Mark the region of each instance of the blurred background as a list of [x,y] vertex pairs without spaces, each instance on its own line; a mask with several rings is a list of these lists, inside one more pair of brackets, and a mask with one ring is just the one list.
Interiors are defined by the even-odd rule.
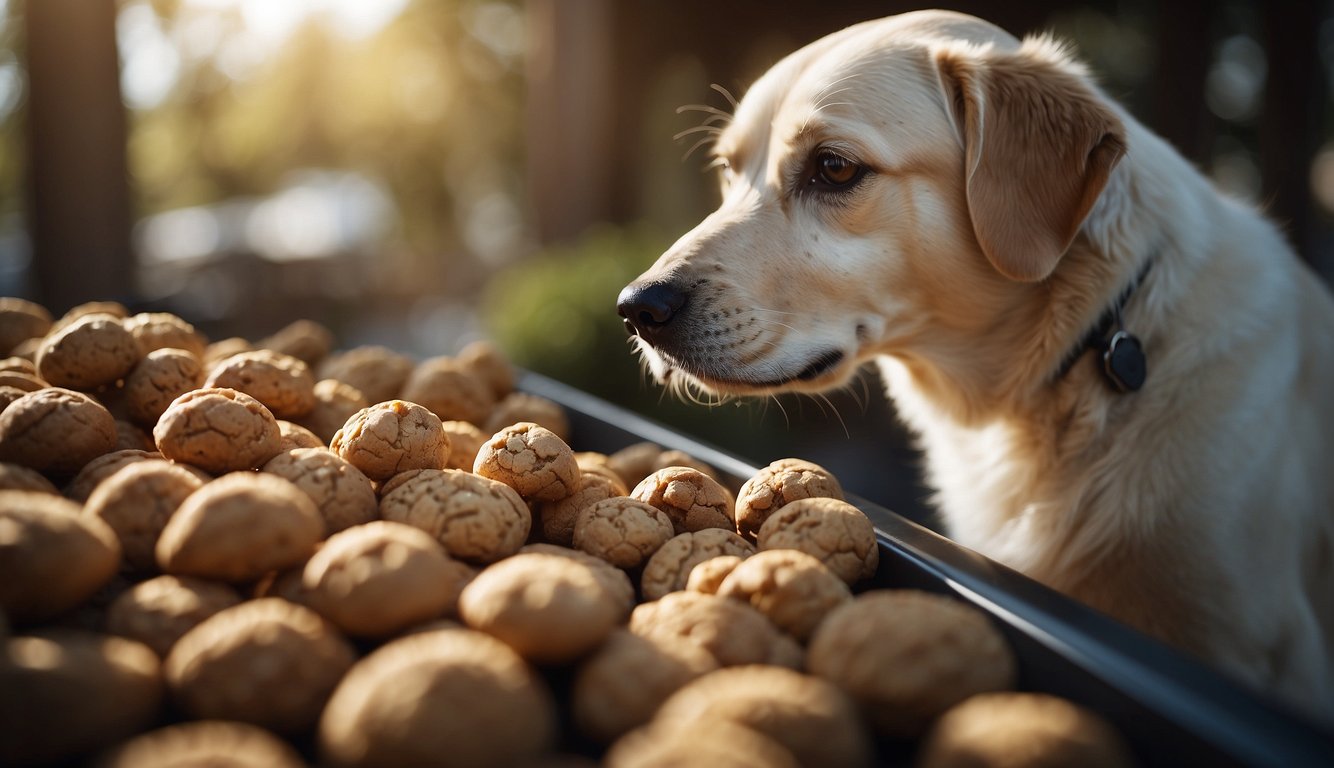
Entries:
[[[758,463],[799,455],[829,466],[849,488],[919,520],[926,514],[912,452],[872,374],[828,398],[783,398],[707,407],[674,403],[639,373],[613,305],[619,289],[717,204],[716,180],[676,134],[701,122],[699,113],[677,113],[682,104],[731,108],[713,83],[736,95],[786,52],[848,24],[914,8],[896,2],[493,0],[0,0],[0,295],[28,297],[58,314],[83,301],[115,298],[136,311],[171,311],[212,337],[261,337],[302,316],[329,325],[345,348],[375,342],[420,356],[452,353],[472,338],[491,337],[518,363],[637,410]],[[1097,2],[955,3],[953,8],[984,16],[1017,34],[1046,30],[1073,41],[1109,92],[1229,191],[1269,211],[1317,272],[1334,276],[1333,2],[1103,1]]]

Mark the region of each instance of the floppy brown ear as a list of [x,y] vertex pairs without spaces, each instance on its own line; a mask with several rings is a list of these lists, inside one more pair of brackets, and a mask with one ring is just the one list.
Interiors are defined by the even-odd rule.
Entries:
[[1018,281],[1037,281],[1048,277],[1070,245],[1125,150],[1124,126],[1080,76],[1060,64],[1050,44],[1027,42],[1015,52],[943,50],[935,54],[943,91],[965,147],[967,202],[977,241],[995,268],[1005,276]]

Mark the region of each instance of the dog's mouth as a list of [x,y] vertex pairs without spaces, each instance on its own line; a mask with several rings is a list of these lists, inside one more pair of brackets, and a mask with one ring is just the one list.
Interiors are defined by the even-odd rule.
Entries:
[[707,360],[677,356],[645,345],[640,346],[648,360],[650,369],[664,383],[672,383],[678,374],[686,376],[708,390],[721,393],[748,394],[763,394],[786,390],[823,389],[836,383],[825,379],[833,379],[848,356],[839,349],[822,350],[806,358],[804,363],[780,366],[763,366],[752,363],[744,368],[730,368],[715,359]]

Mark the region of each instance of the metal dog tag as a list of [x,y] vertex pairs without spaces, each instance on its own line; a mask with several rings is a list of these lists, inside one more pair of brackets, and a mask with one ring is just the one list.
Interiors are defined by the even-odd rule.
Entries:
[[1125,331],[1117,331],[1109,341],[1103,355],[1103,370],[1106,377],[1119,393],[1138,391],[1144,384],[1147,373],[1146,357],[1140,342],[1134,335]]

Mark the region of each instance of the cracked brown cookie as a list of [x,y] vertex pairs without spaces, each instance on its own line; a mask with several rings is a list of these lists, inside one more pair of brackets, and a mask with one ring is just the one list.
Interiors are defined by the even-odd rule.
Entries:
[[157,567],[155,556],[156,543],[168,521],[185,499],[204,485],[204,481],[184,467],[162,460],[149,460],[128,464],[99,484],[87,500],[82,514],[102,520],[116,533],[122,548],[124,565],[134,571],[155,571]]
[[443,422],[443,428],[449,437],[450,443],[450,451],[445,468],[471,471],[478,452],[489,436],[476,426],[466,421],[452,420]]
[[777,626],[801,642],[806,642],[819,624],[831,611],[852,600],[852,595],[848,586],[819,560],[805,553],[794,550],[769,550],[760,552],[738,564],[722,581],[715,594],[748,602]]
[[110,605],[107,615],[107,629],[110,633],[139,641],[151,648],[161,657],[165,657],[177,640],[204,620],[226,608],[239,604],[243,600],[235,589],[224,583],[185,576],[161,575],[135,585],[117,597]]
[[325,448],[304,448],[280,452],[262,467],[262,471],[279,476],[291,482],[308,495],[318,508],[325,524],[325,536],[353,527],[379,518],[378,501],[371,481],[356,467]]
[[348,384],[361,391],[371,405],[399,398],[406,380],[413,370],[416,363],[410,357],[381,346],[361,346],[326,358],[319,367],[319,379],[335,379]]
[[793,549],[802,551],[819,559],[850,586],[875,574],[879,561],[878,547],[872,522],[857,507],[837,499],[812,497],[791,502],[772,514],[760,528],[757,540],[759,549]]
[[684,590],[717,595],[718,589],[729,574],[745,560],[741,557],[732,555],[720,555],[699,563],[690,570]]
[[448,437],[439,418],[428,409],[418,404],[401,400],[393,400],[373,405],[356,413],[335,435],[330,444],[332,451],[351,463],[373,480],[384,481],[399,473],[413,469],[439,469],[444,467],[449,451]]
[[0,297],[0,354],[9,354],[21,343],[31,339],[44,337],[49,331],[53,322],[50,313],[41,305],[16,297]]
[[569,547],[573,546],[574,530],[580,514],[586,509],[599,502],[627,494],[619,479],[609,479],[604,474],[582,471],[576,490],[570,495],[555,502],[544,502],[539,505],[540,521],[543,540],[548,543]]
[[395,478],[381,497],[380,510],[384,519],[408,524],[423,530],[435,537],[450,555],[471,563],[484,565],[512,555],[524,545],[532,524],[531,513],[517,493],[505,484],[459,470],[420,470],[401,479]]
[[190,391],[173,401],[154,427],[153,435],[158,449],[166,458],[190,464],[216,475],[239,470],[256,469],[275,455],[281,447],[280,430],[272,413],[257,400],[247,394],[226,388],[209,388]]
[[[83,504],[100,483],[131,463],[152,459],[163,459],[163,455],[155,451],[148,451],[137,449],[123,449],[104,454],[86,464],[64,488],[64,496]],[[205,480],[209,479],[202,471],[199,476]]]
[[176,315],[168,313],[139,313],[123,320],[123,326],[134,338],[138,346],[140,356],[146,356],[155,350],[166,348],[173,348],[186,351],[197,359],[202,359],[206,349],[205,341],[192,325]]
[[577,489],[580,472],[572,450],[562,439],[549,430],[534,423],[522,422],[500,430],[480,448],[473,467],[474,473],[502,482],[514,488],[526,501],[557,501],[570,495]]
[[360,391],[348,384],[332,379],[323,379],[315,384],[313,390],[315,402],[311,410],[298,420],[300,424],[318,437],[323,444],[327,445],[348,420],[359,411],[372,405]]
[[115,420],[107,409],[85,394],[57,387],[51,387],[27,394],[14,401],[0,413],[0,460],[25,466],[49,475],[69,477],[95,458],[114,450],[117,438]]
[[334,345],[334,335],[330,330],[321,324],[308,319],[299,319],[284,327],[270,336],[256,342],[255,347],[268,350],[298,358],[310,366],[315,366],[328,356]]
[[843,500],[843,492],[836,478],[826,470],[811,462],[793,458],[785,458],[773,462],[760,470],[743,484],[737,495],[735,508],[736,526],[739,534],[754,542],[761,526],[768,517],[789,502],[804,498],[825,497]]
[[496,404],[482,426],[484,431],[495,433],[509,426],[523,422],[535,423],[551,431],[563,440],[569,440],[570,427],[568,418],[560,405],[548,399],[522,392],[513,392],[506,396]]
[[457,420],[466,421],[480,426],[484,424],[495,403],[494,395],[487,384],[453,358],[447,357],[435,357],[423,361],[415,367],[403,385],[401,398],[424,405],[443,420]]
[[205,388],[229,388],[248,394],[261,402],[278,418],[291,420],[304,416],[315,407],[314,379],[307,364],[294,357],[262,349],[233,355],[216,364],[210,369],[204,384]]
[[690,642],[710,652],[721,666],[760,664],[774,664],[796,668],[801,664],[801,650],[792,639],[782,634],[765,616],[749,605],[740,601],[702,593],[681,591],[671,593],[658,600],[639,604],[632,612],[628,626],[630,631],[653,640]]
[[656,551],[646,564],[641,577],[641,589],[646,600],[656,600],[669,593],[685,589],[691,572],[696,566],[705,561],[723,555],[733,555],[744,558],[755,554],[755,547],[733,531],[715,528],[680,534],[672,538]]
[[104,314],[91,314],[73,321],[70,325],[45,337],[38,348],[36,363],[39,375],[53,386],[82,390],[90,390],[100,386],[113,383],[127,374],[142,356],[137,343],[118,318]]
[[575,548],[600,558],[622,569],[631,570],[639,568],[675,534],[671,521],[661,510],[649,504],[626,497],[611,497],[588,506],[578,516],[572,539]]
[[715,480],[696,469],[679,466],[673,466],[656,471],[643,479],[631,492],[631,497],[649,504],[663,511],[672,522],[676,533],[694,532],[709,528],[734,530],[733,511],[733,498],[730,492]]
[[126,414],[137,424],[152,428],[176,398],[190,391],[200,388],[204,380],[204,369],[197,356],[181,349],[171,348],[161,348],[150,352],[138,362],[125,378],[123,393]]

